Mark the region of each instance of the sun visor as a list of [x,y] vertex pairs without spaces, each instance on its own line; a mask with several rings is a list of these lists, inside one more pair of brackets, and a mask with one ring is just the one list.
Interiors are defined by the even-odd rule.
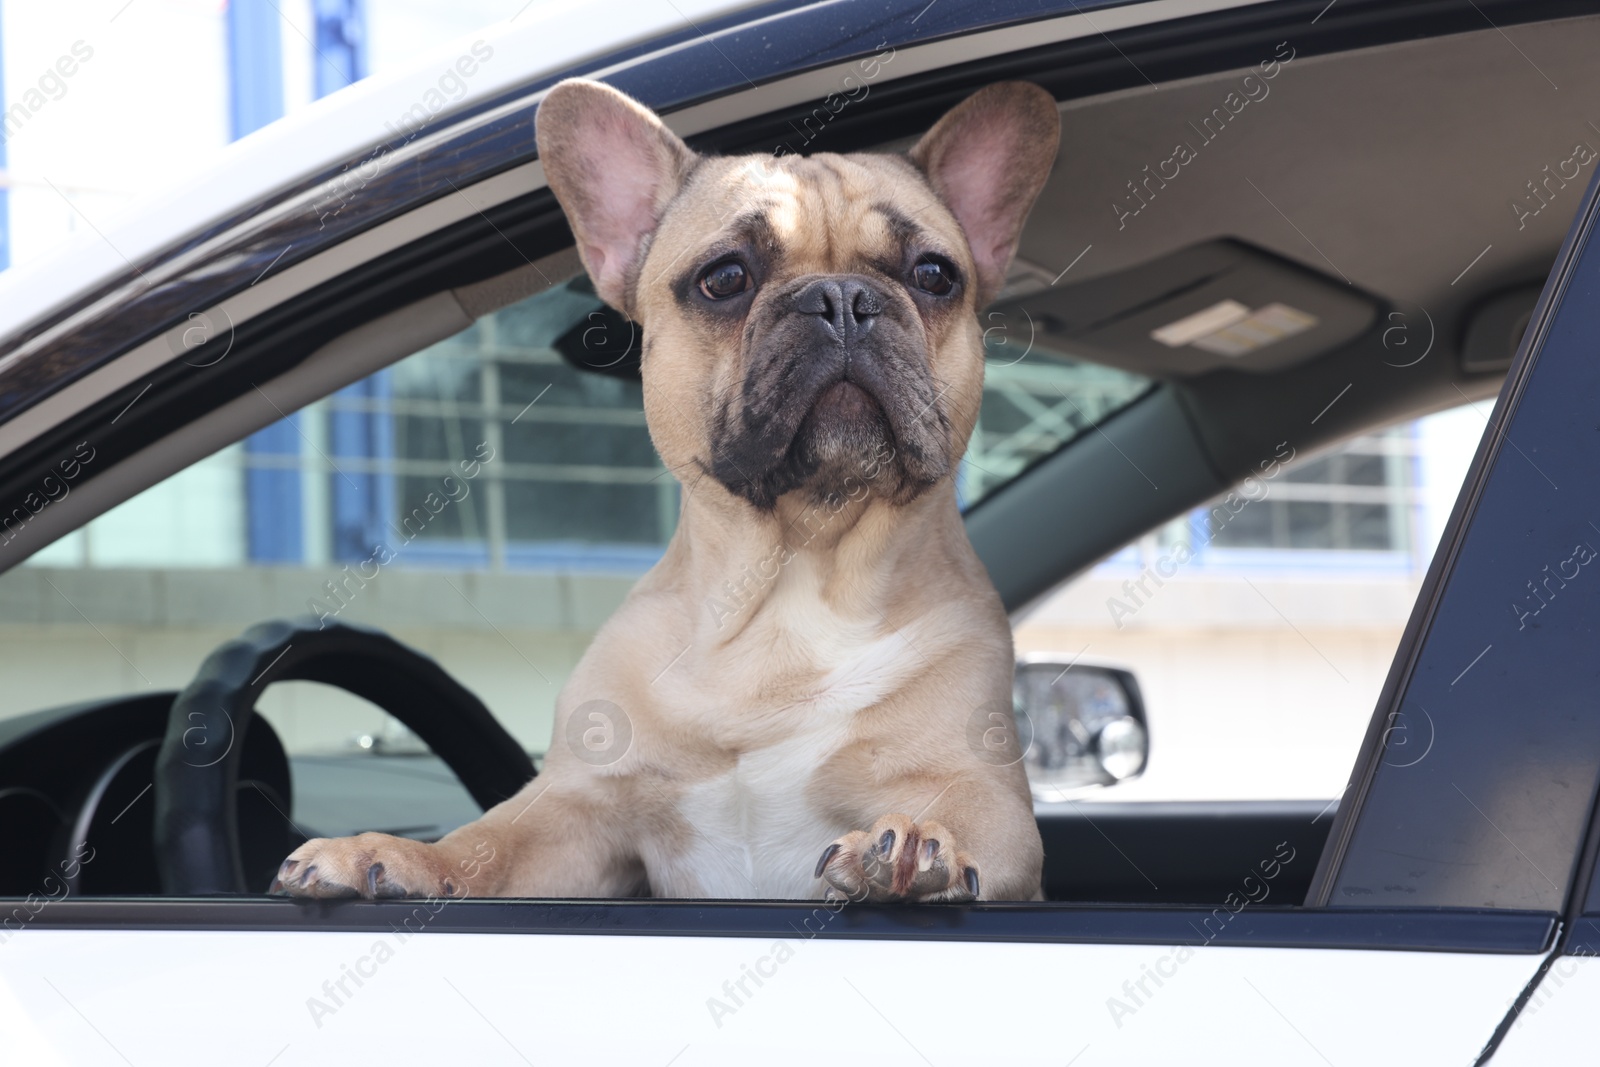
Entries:
[[1270,373],[1329,352],[1353,340],[1372,325],[1379,311],[1376,302],[1358,289],[1244,243],[1222,239],[1197,245],[1124,271],[1068,286],[1049,287],[999,304],[996,311],[1025,313],[1043,341],[1067,354],[1153,377],[1192,376],[1223,368]]

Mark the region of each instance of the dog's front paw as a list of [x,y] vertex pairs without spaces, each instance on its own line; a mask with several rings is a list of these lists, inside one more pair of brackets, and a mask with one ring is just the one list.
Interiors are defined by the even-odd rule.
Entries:
[[368,899],[400,897],[452,897],[465,894],[465,881],[451,877],[450,867],[432,845],[379,833],[365,833],[351,838],[313,839],[300,846],[284,861],[268,892],[308,898],[362,897]]
[[979,898],[981,881],[977,863],[958,849],[949,831],[932,821],[916,822],[901,813],[882,816],[870,831],[849,832],[825,849],[814,872],[834,890],[855,901],[891,902],[970,901]]

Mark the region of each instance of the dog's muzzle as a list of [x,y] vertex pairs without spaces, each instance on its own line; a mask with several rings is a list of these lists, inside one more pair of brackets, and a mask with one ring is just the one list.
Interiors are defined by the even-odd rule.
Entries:
[[846,477],[874,483],[899,499],[913,495],[949,471],[949,428],[929,371],[922,323],[910,298],[865,275],[807,275],[766,296],[751,311],[744,337],[746,374],[741,388],[718,410],[713,438],[713,474],[729,488],[760,507],[771,507],[779,495],[807,485],[822,494],[838,490]]

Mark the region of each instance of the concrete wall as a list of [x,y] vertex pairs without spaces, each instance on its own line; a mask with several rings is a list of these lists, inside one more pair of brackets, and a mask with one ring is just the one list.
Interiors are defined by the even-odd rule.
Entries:
[[[0,717],[71,702],[153,689],[182,689],[211,649],[262,620],[307,614],[307,602],[333,574],[297,568],[87,570],[20,567],[0,577]],[[600,624],[618,605],[633,579],[602,576],[385,571],[354,593],[339,618],[382,628],[434,658],[480,697],[525,746],[541,752],[548,741],[555,694]],[[293,751],[319,750],[346,744],[353,735],[379,731],[386,716],[364,702],[326,686],[296,682],[272,687],[261,707]]]

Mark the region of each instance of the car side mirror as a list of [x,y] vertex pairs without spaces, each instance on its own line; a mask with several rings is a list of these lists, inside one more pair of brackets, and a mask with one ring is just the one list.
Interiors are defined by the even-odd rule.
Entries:
[[1086,787],[1111,785],[1140,775],[1147,764],[1149,743],[1145,709],[1135,675],[1121,668],[1084,664],[1057,654],[1038,654],[1021,657],[1016,664],[1013,700],[1019,738],[1024,748],[1024,763],[1036,800],[1061,801],[1072,791]]

